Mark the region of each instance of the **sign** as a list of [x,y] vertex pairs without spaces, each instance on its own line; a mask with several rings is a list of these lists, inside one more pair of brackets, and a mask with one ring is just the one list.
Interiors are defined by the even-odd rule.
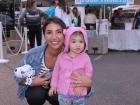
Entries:
[[128,4],[128,0],[75,0],[75,4],[84,4],[82,5],[87,4]]
[[128,3],[126,4],[134,4],[134,0],[128,0]]

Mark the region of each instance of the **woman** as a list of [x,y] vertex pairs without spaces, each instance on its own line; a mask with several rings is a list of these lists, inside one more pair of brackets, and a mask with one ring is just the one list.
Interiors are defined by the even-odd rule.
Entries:
[[65,12],[63,12],[63,16],[62,19],[66,25],[67,28],[71,26],[72,26],[72,18],[71,11],[70,6],[69,8],[66,4],[65,8]]
[[86,13],[84,18],[84,22],[87,30],[96,30],[96,22],[97,18],[95,14],[94,14],[92,9],[89,7],[86,9]]
[[74,7],[72,10],[73,16],[72,23],[75,24],[73,25],[77,27],[78,25],[80,28],[81,24],[81,16],[80,15],[77,7]]
[[61,19],[62,19],[64,10],[63,9],[62,2],[61,4],[60,0],[54,0],[55,2],[55,16],[56,16]]
[[[59,105],[58,102],[57,94],[53,96],[49,96],[48,93],[50,86],[49,86],[46,88],[42,87],[50,83],[50,78],[43,76],[45,75],[44,73],[40,74],[40,73],[42,70],[46,70],[46,72],[50,73],[54,66],[58,55],[61,51],[63,46],[64,38],[63,31],[66,27],[65,23],[60,19],[56,17],[48,17],[43,27],[43,31],[46,42],[45,44],[36,48],[30,50],[25,56],[18,66],[20,67],[21,66],[27,64],[31,65],[34,68],[36,76],[34,78],[29,86],[25,85],[25,80],[23,79],[16,78],[16,80],[19,86],[18,95],[20,99],[24,99],[25,96],[29,105],[43,105],[47,99],[52,105]],[[73,75],[71,78],[73,82],[72,82],[74,86],[80,86],[91,87],[91,80],[83,74],[79,74],[77,75]],[[92,94],[92,91],[90,91],[89,96],[91,92]],[[90,88],[89,90],[91,90]],[[41,75],[38,75],[39,74]]]
[[26,7],[26,8],[19,18],[20,23],[23,24],[24,24],[24,18],[26,23],[28,30],[29,28],[28,35],[29,40],[30,44],[30,46],[32,49],[35,45],[35,36],[37,41],[37,46],[40,46],[41,44],[42,39],[41,26],[41,18],[42,16],[46,17],[49,15],[47,15],[43,12],[40,10],[36,8],[36,5],[35,0],[27,0]]

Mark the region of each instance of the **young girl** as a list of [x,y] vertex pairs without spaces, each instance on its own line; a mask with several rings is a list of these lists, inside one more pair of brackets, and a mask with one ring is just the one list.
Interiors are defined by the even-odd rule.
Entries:
[[73,75],[77,75],[81,73],[83,73],[87,75],[91,80],[92,76],[92,65],[89,57],[85,52],[87,49],[87,35],[86,30],[85,30],[81,27],[70,27],[64,32],[65,34],[65,47],[63,52],[58,56],[55,67],[54,68],[52,77],[51,82],[51,88],[49,91],[49,95],[51,96],[55,94],[57,91],[58,95],[59,105],[85,105],[85,97],[87,94],[87,89],[88,88],[79,86],[80,87],[75,87],[71,85],[73,81],[71,81],[71,76]]

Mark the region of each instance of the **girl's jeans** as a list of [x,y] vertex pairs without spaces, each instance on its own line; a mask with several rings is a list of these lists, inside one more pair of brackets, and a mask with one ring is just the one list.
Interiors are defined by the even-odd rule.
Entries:
[[60,94],[58,95],[59,105],[85,105],[85,97],[83,96],[67,96]]

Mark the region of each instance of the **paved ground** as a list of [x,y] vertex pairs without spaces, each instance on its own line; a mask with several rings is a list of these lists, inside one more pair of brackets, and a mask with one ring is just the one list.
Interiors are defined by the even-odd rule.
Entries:
[[[109,53],[105,55],[91,55],[91,59],[94,64],[94,75],[93,79],[95,88],[95,93],[94,97],[90,97],[87,101],[87,105],[140,105],[140,81],[139,83],[140,77],[140,52],[121,52],[109,51]],[[8,54],[9,55],[5,55],[5,58],[9,59],[10,61],[9,63],[1,64],[0,65],[0,105],[27,105],[26,102],[21,102],[17,99],[16,94],[16,89],[17,89],[13,76],[14,69],[16,65],[22,57],[22,55],[12,56]],[[47,103],[44,105],[48,105]]]

